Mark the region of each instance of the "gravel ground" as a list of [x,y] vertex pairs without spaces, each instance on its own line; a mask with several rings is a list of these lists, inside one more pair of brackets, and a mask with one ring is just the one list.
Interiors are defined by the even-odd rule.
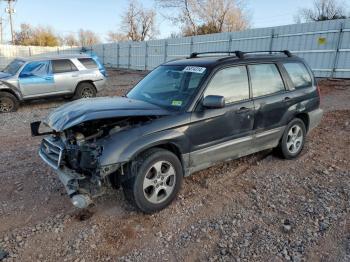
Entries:
[[[350,261],[350,122],[350,81],[322,81],[320,85],[322,94],[322,106],[326,112],[321,125],[310,133],[303,153],[298,159],[289,161],[280,159],[267,151],[237,160],[224,163],[195,174],[184,181],[183,188],[175,202],[165,210],[153,215],[145,215],[136,211],[125,202],[122,191],[112,192],[97,200],[96,206],[87,210],[76,210],[71,204],[61,184],[55,175],[36,155],[41,138],[31,138],[29,132],[29,123],[44,118],[53,108],[63,104],[64,100],[41,101],[23,105],[18,112],[0,115],[0,193],[0,260],[11,261],[203,261]],[[121,95],[144,76],[146,72],[124,71],[109,71],[110,77],[106,88],[100,95]]]

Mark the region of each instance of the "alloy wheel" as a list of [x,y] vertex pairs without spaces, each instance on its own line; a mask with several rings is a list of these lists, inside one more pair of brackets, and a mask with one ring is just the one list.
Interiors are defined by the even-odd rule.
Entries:
[[303,141],[303,132],[300,126],[298,125],[293,125],[289,130],[287,137],[287,143],[286,141],[288,151],[293,154],[297,153],[300,149],[302,145]]
[[91,88],[87,87],[85,88],[83,88],[81,92],[81,97],[84,98],[92,98],[94,96],[93,91]]
[[144,179],[143,184],[143,190],[145,198],[150,202],[154,204],[158,204],[163,202],[168,199],[171,194],[174,190],[176,182],[176,173],[175,169],[172,164],[166,161],[159,161],[154,164],[151,167],[148,171]]
[[6,97],[0,97],[0,112],[10,112],[12,111],[14,107],[14,103],[13,102],[10,98]]

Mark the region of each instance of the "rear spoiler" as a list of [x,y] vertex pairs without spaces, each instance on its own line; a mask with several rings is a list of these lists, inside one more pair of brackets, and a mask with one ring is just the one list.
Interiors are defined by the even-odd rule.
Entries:
[[31,135],[34,137],[38,136],[42,136],[51,134],[55,134],[54,133],[53,131],[49,132],[44,132],[40,133],[39,129],[42,122],[40,121],[35,121],[37,122],[33,122],[30,124],[31,130]]

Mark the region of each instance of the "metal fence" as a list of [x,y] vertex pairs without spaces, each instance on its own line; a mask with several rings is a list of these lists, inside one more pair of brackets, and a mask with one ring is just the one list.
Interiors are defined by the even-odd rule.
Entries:
[[9,63],[10,62],[15,58],[19,57],[42,56],[47,56],[61,54],[65,54],[78,53],[81,49],[82,48],[74,47],[51,47],[29,46],[24,46],[4,45],[0,45],[0,68],[2,69],[6,67]]
[[[115,68],[124,68],[142,70],[150,70],[167,61],[177,58],[186,57],[193,52],[220,51],[230,51],[239,50],[243,51],[272,50],[283,50],[287,49],[306,60],[309,64],[317,77],[350,78],[350,19],[298,24],[268,28],[252,29],[240,32],[235,32],[189,37],[139,42],[127,42],[103,44],[87,47],[99,56],[100,60],[107,66]],[[4,68],[13,58],[40,55],[45,55],[77,53],[82,49],[78,47],[43,47],[0,45],[0,68]]]
[[308,23],[283,26],[268,28],[252,29],[240,32],[223,33],[208,35],[141,42],[126,42],[96,45],[92,47],[93,51],[98,55],[105,65],[117,68],[125,68],[143,70],[149,70],[167,61],[177,58],[186,57],[193,52],[218,51],[230,51],[237,50],[246,51],[269,50],[283,50],[288,49],[293,53],[305,59],[310,65],[317,77],[350,78],[350,19],[338,20]]

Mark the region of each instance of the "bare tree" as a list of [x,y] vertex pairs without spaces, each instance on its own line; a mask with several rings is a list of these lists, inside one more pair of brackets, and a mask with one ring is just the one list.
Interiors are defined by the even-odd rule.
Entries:
[[136,41],[143,41],[148,39],[152,39],[158,33],[155,22],[156,14],[155,10],[151,9],[146,9],[136,0],[131,0],[129,3],[128,9],[125,14],[122,18],[122,24],[121,29],[125,34],[129,40]]
[[21,24],[20,29],[20,31],[16,32],[15,31],[14,43],[17,45],[21,45],[46,46],[57,46],[60,44],[59,37],[50,27],[32,27],[31,25],[27,24]]
[[165,17],[172,21],[173,23],[182,25],[182,32],[184,36],[192,35],[225,32],[236,31],[240,31],[249,27],[249,21],[248,16],[242,1],[236,0],[156,0],[157,4],[166,12]]
[[110,42],[118,42],[127,41],[128,39],[128,38],[125,34],[117,33],[118,32],[109,31],[107,37],[107,41]]
[[312,8],[305,8],[300,10],[298,16],[294,19],[297,21],[320,21],[329,20],[342,19],[346,18],[346,9],[344,8],[345,4],[341,3],[336,0],[315,0]]
[[100,43],[100,39],[97,34],[89,30],[86,30],[80,29],[78,33],[79,43],[82,46],[91,46]]
[[189,34],[196,34],[198,25],[200,24],[200,20],[198,16],[198,5],[200,0],[156,0],[157,5],[165,11],[164,17],[171,21],[177,25],[182,25],[184,34],[188,35]]
[[69,34],[65,36],[63,40],[63,43],[68,46],[78,46],[79,44],[77,39],[74,34]]
[[34,30],[31,26],[31,25],[23,23],[23,24],[20,25],[20,30],[15,32],[14,43],[16,45],[31,45],[32,41],[32,38],[34,34]]

